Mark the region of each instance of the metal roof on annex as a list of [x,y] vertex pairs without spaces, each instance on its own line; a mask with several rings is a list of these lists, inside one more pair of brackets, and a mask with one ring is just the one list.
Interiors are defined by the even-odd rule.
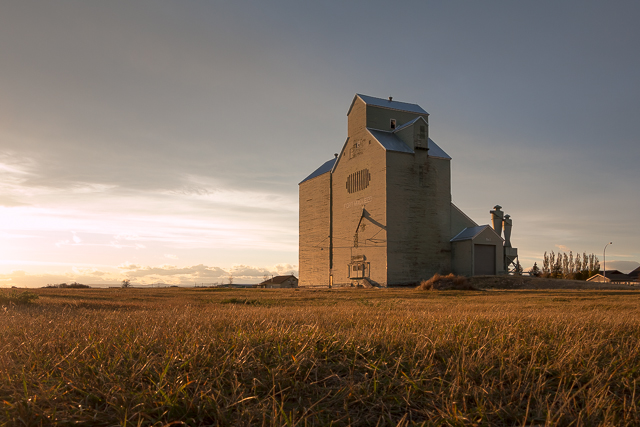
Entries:
[[[391,151],[409,153],[414,153],[414,150],[412,149],[392,132],[377,130],[378,129],[366,128],[369,132],[387,151]],[[451,160],[451,157],[443,150],[430,138],[428,140],[428,154],[430,157],[434,157]]]
[[416,104],[402,102],[368,96],[369,95],[356,94],[354,98],[348,111],[347,115],[349,114],[354,103],[356,98],[359,98],[366,103],[365,104],[402,111],[405,111],[420,114],[428,114],[423,108]]
[[323,174],[331,171],[336,161],[336,157],[326,162],[318,168],[312,173],[299,183],[300,184]]
[[414,151],[395,135],[391,132],[382,131],[370,128],[367,128],[370,134],[388,151],[402,152],[409,153],[414,153]]
[[480,225],[482,226],[468,227],[463,230],[451,239],[450,242],[468,240],[470,240],[474,238],[487,228],[494,230],[488,225]]

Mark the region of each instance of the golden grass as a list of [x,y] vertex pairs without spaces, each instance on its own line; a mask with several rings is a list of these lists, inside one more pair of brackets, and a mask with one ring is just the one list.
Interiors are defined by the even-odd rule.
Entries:
[[0,422],[5,425],[89,424],[94,425],[165,425],[173,421],[194,425],[508,425],[637,425],[640,421],[640,320],[640,293],[619,291],[548,291],[422,292],[410,289],[334,290],[89,289],[85,290],[39,289],[37,304],[0,308]]

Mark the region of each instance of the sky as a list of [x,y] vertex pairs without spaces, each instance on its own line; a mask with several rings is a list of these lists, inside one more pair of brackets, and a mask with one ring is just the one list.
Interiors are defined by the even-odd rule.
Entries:
[[602,262],[605,244],[607,267],[627,272],[639,265],[640,101],[640,3],[633,1],[377,1],[111,1],[107,2],[0,0],[0,286],[40,286],[71,281],[99,285],[116,284],[127,277],[134,285],[228,283],[257,283],[266,276],[298,272],[298,183],[341,148],[347,133],[347,111],[355,93],[419,104],[430,113],[430,137],[452,157],[452,201],[479,224],[490,223],[489,210],[498,203],[513,218],[512,240],[525,270],[542,261],[544,251],[594,252]]

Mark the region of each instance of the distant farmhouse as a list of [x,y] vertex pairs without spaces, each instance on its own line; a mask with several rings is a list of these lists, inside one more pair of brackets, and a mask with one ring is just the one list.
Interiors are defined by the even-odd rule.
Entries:
[[617,284],[631,284],[629,285],[637,284],[638,278],[638,271],[640,271],[640,267],[628,274],[624,274],[618,270],[607,270],[598,274],[596,274],[588,279],[586,281],[593,282],[601,282]]
[[257,287],[262,288],[294,288],[298,287],[298,280],[295,276],[291,275],[286,275],[282,276],[276,276],[270,279],[264,281],[258,284]]
[[340,153],[313,172],[299,184],[299,246],[300,286],[335,286],[364,285],[389,286],[415,283],[436,273],[452,272],[463,275],[504,274],[517,260],[517,249],[511,247],[510,239],[512,220],[496,205],[492,211],[493,227],[476,223],[451,202],[450,156],[429,137],[429,114],[418,105],[356,94],[348,111],[348,136]]

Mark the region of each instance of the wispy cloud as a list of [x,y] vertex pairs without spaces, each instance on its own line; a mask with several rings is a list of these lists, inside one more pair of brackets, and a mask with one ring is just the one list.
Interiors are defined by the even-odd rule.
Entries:
[[123,278],[129,278],[134,285],[168,284],[185,285],[191,285],[195,282],[208,284],[219,283],[226,283],[231,276],[235,283],[256,283],[262,281],[265,276],[272,276],[284,274],[297,274],[297,266],[287,264],[268,267],[260,267],[245,265],[236,265],[229,269],[201,264],[184,267],[173,265],[145,266],[129,262],[125,262],[114,268],[96,268],[88,266],[71,266],[66,272],[54,274],[48,273],[36,274],[28,273],[23,270],[16,270],[6,274],[0,274],[0,286],[41,287],[47,284],[67,283],[75,281],[84,284],[101,286],[112,285],[118,285]]
[[140,265],[128,262],[129,261],[125,261],[125,262],[117,266],[118,269],[125,270],[136,270],[142,268]]
[[196,266],[184,267],[179,267],[171,265],[167,265],[155,267],[148,266],[125,271],[124,273],[130,277],[142,278],[153,277],[166,277],[176,276],[182,278],[215,279],[228,274],[226,271],[218,267],[209,267],[201,264]]

